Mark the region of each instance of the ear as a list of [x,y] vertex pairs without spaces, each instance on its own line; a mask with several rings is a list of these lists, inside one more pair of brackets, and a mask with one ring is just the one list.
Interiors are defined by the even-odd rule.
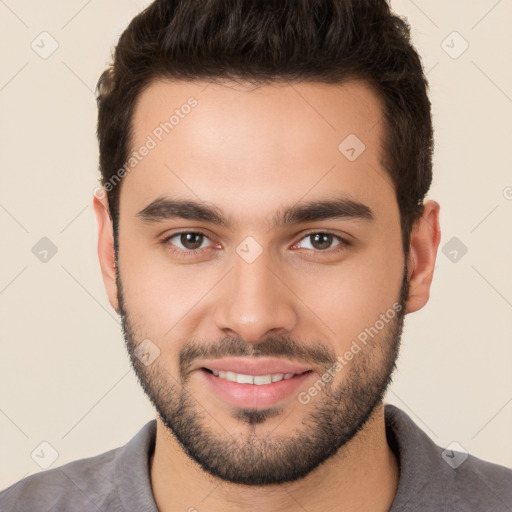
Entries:
[[97,248],[100,266],[104,283],[111,306],[113,307],[117,314],[120,314],[118,299],[118,293],[116,281],[115,254],[114,248],[113,229],[112,221],[110,217],[108,201],[105,191],[102,189],[95,189],[99,192],[94,194],[93,204],[98,224],[98,244]]
[[422,215],[416,222],[412,228],[408,261],[409,287],[409,294],[406,304],[406,312],[411,313],[419,310],[426,304],[429,298],[431,282],[432,282],[437,252],[441,237],[439,221],[439,213],[440,207],[438,203],[434,201],[427,201],[424,206],[424,211]]

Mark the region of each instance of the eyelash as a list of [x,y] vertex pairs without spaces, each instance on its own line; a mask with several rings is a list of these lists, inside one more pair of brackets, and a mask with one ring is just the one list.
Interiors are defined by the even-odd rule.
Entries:
[[[207,234],[200,231],[182,231],[171,234],[161,241],[161,242],[169,252],[187,257],[193,257],[206,249],[204,248],[189,250],[185,250],[173,248],[168,242],[175,237],[184,234],[196,234],[203,235],[205,238],[210,239]],[[314,231],[304,234],[295,245],[309,236],[317,234],[331,235],[341,242],[336,246],[334,250],[329,249],[323,250],[308,249],[315,256],[319,256],[325,254],[337,253],[346,249],[346,248],[352,244],[345,238],[329,231]]]

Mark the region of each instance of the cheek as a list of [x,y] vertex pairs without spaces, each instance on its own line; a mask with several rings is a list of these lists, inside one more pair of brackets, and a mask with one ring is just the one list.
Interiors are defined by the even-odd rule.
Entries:
[[380,254],[375,257],[370,253],[343,263],[338,266],[324,269],[313,276],[297,276],[294,288],[295,292],[313,312],[315,316],[300,308],[316,322],[322,322],[322,331],[327,337],[336,339],[340,349],[348,347],[354,338],[366,328],[373,326],[381,314],[385,314],[398,301],[402,282],[403,260],[395,250],[393,258],[390,254]]
[[[398,300],[403,270],[403,257],[399,234],[382,233],[381,239],[375,241],[335,264],[312,263],[301,267],[290,267],[283,271],[283,279],[293,292],[278,297],[295,309],[300,323],[305,329],[312,328],[324,339],[336,339],[345,348],[361,331],[370,326]],[[161,245],[149,247],[128,238],[122,240],[119,261],[125,300],[131,316],[137,324],[147,330],[146,336],[162,340],[175,339],[186,334],[182,331],[192,326],[195,331],[202,325],[211,330],[216,305],[214,297],[223,297],[222,288],[228,285],[230,278],[222,279],[231,265],[214,262],[195,265],[173,263]]]
[[119,264],[123,287],[123,293],[126,307],[134,324],[147,331],[146,336],[161,340],[174,338],[194,310],[201,307],[200,300],[208,290],[213,289],[223,272],[208,266],[179,265],[166,258],[165,248],[158,246],[146,247],[128,240],[122,247],[119,258]]

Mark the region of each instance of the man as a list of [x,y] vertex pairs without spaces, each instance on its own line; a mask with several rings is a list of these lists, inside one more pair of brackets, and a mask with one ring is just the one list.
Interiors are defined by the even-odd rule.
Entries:
[[[471,457],[454,465],[402,410],[382,403],[397,359],[405,314],[420,310],[428,301],[440,236],[438,203],[424,200],[432,179],[432,127],[426,82],[419,57],[410,42],[408,27],[383,0],[284,1],[280,2],[157,0],[132,21],[119,40],[112,65],[100,78],[98,89],[101,186],[93,200],[99,228],[98,254],[109,301],[120,316],[132,366],[158,414],[124,447],[27,477],[0,494],[1,511],[236,511],[367,511],[512,510],[512,470]],[[460,462],[460,453],[448,454]]]

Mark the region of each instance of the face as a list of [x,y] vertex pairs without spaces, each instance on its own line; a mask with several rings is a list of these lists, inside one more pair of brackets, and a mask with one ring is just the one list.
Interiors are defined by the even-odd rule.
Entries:
[[230,482],[251,485],[277,484],[302,478],[353,438],[380,402],[390,379],[398,352],[408,290],[407,272],[401,242],[400,218],[394,189],[382,165],[382,108],[374,92],[361,81],[339,85],[302,83],[265,85],[256,89],[237,85],[162,81],[153,83],[140,97],[133,117],[133,150],[151,146],[123,178],[120,198],[117,297],[125,338],[134,370],[163,422],[185,450],[205,471]]

